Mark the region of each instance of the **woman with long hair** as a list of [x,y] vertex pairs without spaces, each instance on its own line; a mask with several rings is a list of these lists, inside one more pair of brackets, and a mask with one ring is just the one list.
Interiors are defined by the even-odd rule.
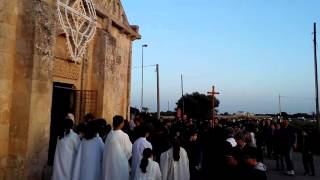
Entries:
[[189,160],[187,154],[187,153],[184,148],[181,147],[180,142],[180,137],[178,136],[173,139],[172,143],[172,147],[167,151],[162,153],[160,159],[160,166],[163,178],[163,180],[189,180],[190,178],[189,165]]
[[134,175],[134,180],[162,180],[162,178],[160,168],[157,162],[153,161],[153,153],[151,149],[149,148],[145,148],[143,152],[143,157],[140,163],[140,166],[136,168],[135,177]]

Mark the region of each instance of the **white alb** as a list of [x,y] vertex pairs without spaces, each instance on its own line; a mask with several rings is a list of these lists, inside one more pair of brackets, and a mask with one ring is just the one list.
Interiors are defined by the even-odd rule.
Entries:
[[149,148],[152,149],[152,146],[150,142],[149,143],[145,137],[141,137],[135,141],[132,147],[132,161],[131,166],[132,172],[131,170],[132,176],[133,177],[134,177],[135,171],[138,166],[139,165],[141,160],[143,156],[143,152],[145,148]]
[[102,174],[102,162],[103,158],[104,144],[101,138],[97,135],[97,136],[89,140],[85,139],[83,139],[80,145],[75,162],[72,180],[101,180]]
[[108,135],[106,139],[104,152],[103,157],[103,175],[102,180],[129,180],[129,164],[128,160],[129,160],[132,154],[132,144],[127,134],[120,130],[112,130]]
[[160,169],[159,164],[151,159],[148,159],[148,165],[146,169],[146,173],[143,173],[140,167],[140,163],[135,172],[134,180],[162,180],[161,172]]
[[162,179],[165,180],[189,180],[190,178],[189,166],[189,162],[187,154],[184,148],[180,147],[180,157],[179,161],[174,161],[173,156],[173,148],[171,148],[167,151],[161,154],[160,159],[160,167],[162,174]]
[[70,133],[64,137],[60,139],[59,139],[57,144],[54,158],[53,173],[52,180],[72,180],[73,169],[76,155],[79,145],[81,141],[78,135],[72,130],[70,130]]

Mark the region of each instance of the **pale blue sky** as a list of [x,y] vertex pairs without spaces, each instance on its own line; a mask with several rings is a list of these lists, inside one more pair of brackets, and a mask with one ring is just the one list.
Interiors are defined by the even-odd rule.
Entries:
[[[180,73],[184,76],[185,93],[199,92],[206,93],[214,83],[221,95],[217,96],[221,100],[220,112],[227,112],[246,111],[260,113],[272,113],[278,111],[278,94],[285,96],[282,100],[282,110],[290,113],[299,112],[312,112],[314,108],[313,50],[312,39],[313,22],[318,22],[320,32],[320,0],[315,0],[121,0],[126,11],[130,23],[139,25],[142,39],[134,42],[133,53],[133,67],[141,66],[141,45],[145,43],[149,45],[145,50],[145,65],[160,64],[161,106],[162,110],[167,110],[169,100],[171,110],[175,108],[175,103],[180,96]],[[154,68],[148,66],[145,70],[145,92],[144,104],[154,110],[156,109],[156,76]],[[141,69],[136,68],[132,69],[132,106],[140,107]]]

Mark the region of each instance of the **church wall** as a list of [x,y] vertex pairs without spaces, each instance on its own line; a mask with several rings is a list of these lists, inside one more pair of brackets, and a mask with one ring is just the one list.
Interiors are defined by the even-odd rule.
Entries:
[[29,111],[31,87],[31,79],[32,75],[31,72],[33,64],[32,62],[33,50],[33,44],[32,40],[34,36],[33,29],[33,19],[24,14],[28,14],[32,15],[32,9],[30,4],[22,1],[18,1],[16,6],[18,14],[16,25],[16,36],[15,47],[16,49],[14,61],[14,75],[12,93],[12,104],[11,108],[12,112],[10,118],[9,137],[8,162],[5,180],[18,179],[26,177],[25,168],[27,145],[29,122]]
[[96,35],[90,44],[84,57],[84,63],[75,63],[70,61],[64,38],[61,34],[58,25],[56,14],[56,0],[0,0],[0,148],[0,180],[40,180],[47,161],[51,117],[52,89],[53,82],[60,82],[74,84],[77,90],[81,89],[81,70],[84,65],[84,73],[83,90],[98,90],[98,112],[96,116],[106,118],[110,124],[113,116],[117,114],[128,116],[130,88],[131,43],[134,39],[115,26],[111,26],[110,21],[105,17],[101,18]]
[[99,21],[101,22],[100,26],[97,30],[93,43],[93,57],[92,82],[91,80],[92,87],[98,89],[98,114],[107,119],[110,124],[113,116],[118,114],[127,118],[129,113],[128,108],[130,99],[128,95],[130,90],[131,56],[131,45],[132,39],[128,35],[124,33],[117,27],[111,25],[110,19],[106,18]]
[[12,97],[13,75],[14,57],[15,51],[16,27],[17,14],[16,5],[16,0],[7,1],[5,0],[0,0],[0,148],[0,180],[4,179],[7,171],[8,161],[7,162],[8,157],[9,129],[10,125],[11,107]]
[[120,106],[119,108],[122,113],[122,115],[126,118],[128,110],[128,106],[130,99],[127,99],[127,92],[131,89],[128,89],[128,84],[130,80],[128,79],[131,71],[131,68],[127,68],[131,65],[130,61],[131,59],[129,55],[130,55],[131,49],[131,41],[129,37],[127,35],[120,32],[115,28],[113,26],[111,33],[116,37],[117,41],[117,46],[118,56],[120,56],[119,69],[119,74],[117,75],[120,80],[121,84],[115,83],[115,87],[116,86],[118,85],[117,90],[118,88],[118,94],[117,94],[120,99]]
[[[10,51],[10,59],[0,59],[2,63],[9,60],[13,63],[4,66],[7,72],[3,72],[3,68],[0,69],[0,77],[7,73],[7,76],[11,74],[12,81],[12,85],[5,84],[8,93],[7,104],[11,104],[9,108],[5,107],[1,101],[1,110],[5,108],[11,111],[11,113],[6,112],[4,116],[1,112],[1,120],[3,116],[8,123],[7,130],[1,132],[8,132],[7,147],[7,151],[3,153],[5,158],[1,157],[0,168],[0,180],[34,179],[41,179],[41,172],[46,162],[49,130],[52,89],[52,48],[54,43],[53,39],[54,29],[54,1],[35,0],[37,1],[18,1],[12,10],[7,3],[16,1],[5,1],[5,8],[12,13],[18,14],[14,21],[10,20],[14,27],[11,32],[15,37],[6,45],[0,45],[0,48],[13,46],[14,51]],[[0,140],[7,136],[0,134]],[[7,37],[11,37],[9,32],[6,31]],[[1,83],[6,82],[1,79]],[[1,94],[6,94],[1,90]],[[9,93],[13,94],[10,97]]]
[[53,71],[53,80],[54,82],[58,82],[70,84],[74,84],[79,90],[80,88],[81,68],[81,63],[76,63],[70,60],[70,58],[66,42],[66,38],[62,35],[56,34],[56,44],[54,48],[54,52]]
[[128,112],[127,109],[129,99],[127,99],[128,83],[127,78],[128,80],[128,69],[129,61],[128,54],[131,50],[129,45],[131,41],[125,34],[121,34],[117,28],[112,27],[109,35],[112,40],[107,45],[107,55],[105,60],[106,62],[105,78],[104,95],[105,93],[104,100],[104,107],[106,107],[103,112],[104,116],[111,120],[114,115],[118,114],[123,116],[126,118]]
[[26,153],[27,160],[25,164],[27,168],[26,171],[26,179],[31,180],[41,179],[42,171],[47,162],[50,129],[51,113],[52,87],[52,75],[54,54],[56,21],[55,0],[43,0],[40,4],[39,0],[34,2],[33,8],[35,9],[34,18],[35,18],[34,31],[35,36],[33,41],[34,45],[33,50],[33,56],[31,61],[33,61],[31,95],[29,109],[30,113],[29,118],[29,124],[27,154]]
[[107,121],[108,119],[103,113],[104,109],[108,109],[107,108],[104,104],[104,99],[105,95],[104,91],[105,83],[105,75],[104,77],[105,69],[105,64],[106,44],[107,40],[108,42],[107,36],[107,32],[103,30],[99,27],[96,32],[94,40],[92,45],[94,50],[93,51],[92,72],[92,77],[91,84],[92,88],[96,89],[98,90],[97,107],[97,113],[102,117],[106,118]]

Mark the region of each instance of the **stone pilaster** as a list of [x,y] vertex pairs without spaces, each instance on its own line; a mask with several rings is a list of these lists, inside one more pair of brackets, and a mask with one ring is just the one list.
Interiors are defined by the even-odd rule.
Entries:
[[105,63],[106,45],[107,39],[106,34],[108,33],[99,28],[98,27],[95,35],[94,48],[92,60],[92,69],[93,67],[92,74],[92,89],[97,89],[98,91],[97,106],[97,114],[102,117],[107,117],[103,115],[106,108],[107,109],[104,105],[105,93],[104,94],[105,84],[105,68],[103,68],[107,65]]
[[12,102],[12,112],[10,118],[8,159],[8,163],[6,175],[6,180],[32,180],[41,179],[41,173],[47,160],[47,152],[49,137],[50,116],[52,89],[52,66],[54,41],[55,5],[54,0],[20,0],[17,4],[18,12],[15,49],[16,49],[15,55]]
[[27,160],[26,164],[28,168],[26,172],[28,180],[32,180],[41,179],[41,174],[47,162],[48,149],[50,136],[51,109],[52,99],[52,74],[53,68],[54,50],[56,34],[55,33],[57,16],[56,18],[56,7],[55,0],[33,0],[35,25],[34,23],[34,32],[35,36],[33,40],[34,47],[33,48],[33,55],[32,59],[33,63],[31,83],[31,89],[29,111],[30,111],[29,118],[29,125],[27,146],[28,144],[27,153]]
[[5,179],[5,177],[7,172],[8,162],[9,128],[10,124],[11,106],[12,99],[13,77],[13,70],[15,55],[16,24],[17,19],[17,15],[16,0],[0,0],[0,180]]
[[129,54],[128,59],[127,76],[127,105],[126,103],[127,107],[127,114],[126,116],[129,121],[131,120],[130,113],[131,96],[131,82],[132,66],[132,43],[130,43],[129,46],[129,51],[128,49]]

